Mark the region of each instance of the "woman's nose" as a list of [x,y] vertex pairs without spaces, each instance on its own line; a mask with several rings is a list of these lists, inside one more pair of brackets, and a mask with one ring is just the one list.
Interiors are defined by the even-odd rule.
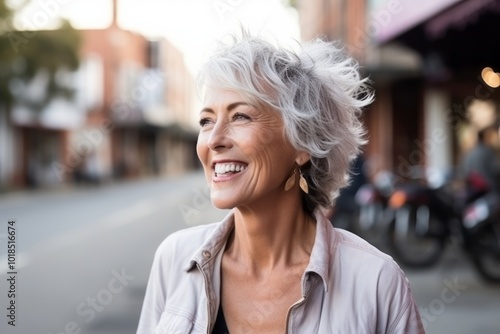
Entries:
[[214,126],[209,136],[208,145],[211,150],[220,150],[229,148],[232,146],[232,142],[230,138],[229,125],[225,122],[219,119]]

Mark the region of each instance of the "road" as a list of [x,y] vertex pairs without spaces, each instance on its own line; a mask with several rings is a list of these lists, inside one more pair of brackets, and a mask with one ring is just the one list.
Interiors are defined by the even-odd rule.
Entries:
[[6,324],[6,316],[1,314],[0,333],[46,334],[75,333],[117,333],[126,334],[135,332],[149,272],[155,249],[166,236],[175,231],[204,221],[209,222],[218,220],[225,214],[211,208],[202,175],[196,174],[177,178],[149,180],[104,186],[100,188],[67,189],[57,191],[11,194],[0,198],[1,239],[0,270],[2,277],[0,283],[1,309],[5,311],[7,306],[6,257],[6,244],[7,220],[16,219],[18,252],[17,303],[17,322],[15,330]]
[[[198,173],[174,178],[152,179],[85,188],[12,193],[0,195],[0,298],[1,314],[0,333],[45,334],[115,334],[131,334],[135,332],[152,260],[156,248],[167,235],[179,229],[219,220],[225,213],[211,207],[202,175]],[[482,282],[468,262],[456,247],[452,247],[439,266],[423,271],[406,271],[424,319],[428,333],[481,334],[500,333],[500,286],[491,286]],[[16,267],[16,328],[7,325],[8,282],[6,250],[7,246],[7,223],[10,218],[16,221],[16,243],[17,248]]]

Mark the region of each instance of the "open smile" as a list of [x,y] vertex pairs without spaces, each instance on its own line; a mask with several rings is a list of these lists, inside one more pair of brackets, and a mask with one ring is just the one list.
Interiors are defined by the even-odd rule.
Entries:
[[231,179],[237,176],[247,169],[248,165],[241,162],[219,162],[214,164],[213,168],[215,173],[214,177],[214,181],[223,181]]

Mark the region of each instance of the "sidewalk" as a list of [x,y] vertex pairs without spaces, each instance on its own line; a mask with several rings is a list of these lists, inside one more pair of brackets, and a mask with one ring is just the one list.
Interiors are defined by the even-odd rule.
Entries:
[[409,278],[416,301],[419,307],[423,323],[427,334],[440,334],[444,333],[463,334],[500,334],[500,320],[499,316],[500,304],[500,285],[486,283],[480,276],[469,259],[468,254],[456,243],[451,243],[440,262],[431,268],[420,270],[403,269]]

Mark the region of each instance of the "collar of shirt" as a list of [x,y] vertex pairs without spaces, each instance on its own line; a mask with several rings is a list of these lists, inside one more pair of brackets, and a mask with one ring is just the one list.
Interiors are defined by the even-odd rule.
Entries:
[[[310,275],[316,275],[320,277],[323,282],[326,293],[329,288],[329,276],[331,260],[334,256],[335,245],[337,237],[335,232],[328,219],[322,214],[320,210],[316,210],[314,214],[316,221],[316,231],[315,240],[308,265],[302,278],[302,292],[304,297],[308,291],[308,287],[305,283]],[[201,268],[215,259],[217,254],[224,248],[228,237],[234,226],[234,210],[231,210],[225,218],[219,223],[210,236],[200,248],[198,248],[184,268],[185,271],[189,271],[196,267],[197,263]]]

